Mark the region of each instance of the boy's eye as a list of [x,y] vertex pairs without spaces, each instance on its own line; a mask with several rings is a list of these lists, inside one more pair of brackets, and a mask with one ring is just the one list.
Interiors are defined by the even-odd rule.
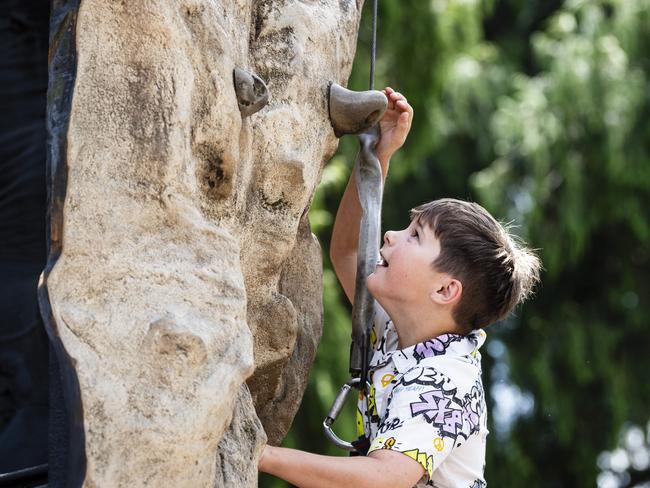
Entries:
[[419,239],[419,234],[417,230],[413,230],[412,238],[413,237],[415,237]]

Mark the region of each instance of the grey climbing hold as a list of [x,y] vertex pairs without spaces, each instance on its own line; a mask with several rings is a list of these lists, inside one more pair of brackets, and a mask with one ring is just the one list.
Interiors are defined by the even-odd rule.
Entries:
[[247,117],[259,111],[268,103],[269,95],[267,87],[263,80],[254,74],[239,68],[235,68],[233,74],[235,88],[238,104],[242,117]]
[[349,134],[358,134],[375,124],[383,115],[387,107],[387,97],[380,91],[372,90],[357,92],[346,89],[335,83],[331,83],[329,94],[329,114],[331,123],[337,137]]

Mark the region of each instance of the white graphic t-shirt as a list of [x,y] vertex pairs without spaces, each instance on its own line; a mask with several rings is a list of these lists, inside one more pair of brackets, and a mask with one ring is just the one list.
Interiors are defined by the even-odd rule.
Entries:
[[400,452],[419,462],[426,471],[418,486],[432,486],[440,488],[482,488],[486,486],[483,476],[487,430],[487,416],[481,377],[480,354],[478,350],[485,340],[486,333],[480,329],[467,335],[447,334],[398,350],[398,336],[390,318],[377,303],[371,341],[374,350],[369,371],[370,390],[367,401],[364,397],[358,402],[357,425],[359,433],[368,436],[371,444],[369,450],[388,449]]

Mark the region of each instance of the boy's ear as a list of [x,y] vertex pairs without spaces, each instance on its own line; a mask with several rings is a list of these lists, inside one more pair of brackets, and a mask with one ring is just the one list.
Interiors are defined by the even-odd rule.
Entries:
[[455,278],[447,277],[447,278],[438,283],[430,295],[431,300],[440,305],[454,305],[461,299],[463,288],[461,282]]

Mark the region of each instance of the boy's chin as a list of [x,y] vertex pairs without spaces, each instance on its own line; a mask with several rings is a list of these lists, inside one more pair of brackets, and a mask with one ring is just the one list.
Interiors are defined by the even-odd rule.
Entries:
[[377,300],[378,300],[378,293],[379,291],[377,285],[377,277],[375,273],[371,273],[366,279],[366,286],[371,295]]

